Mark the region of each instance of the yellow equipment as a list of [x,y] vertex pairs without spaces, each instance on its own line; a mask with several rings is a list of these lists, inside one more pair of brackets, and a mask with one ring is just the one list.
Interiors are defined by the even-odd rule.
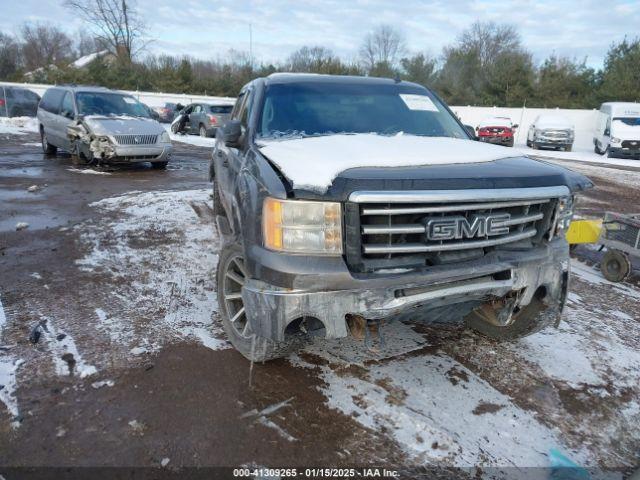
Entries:
[[603,220],[601,218],[596,220],[573,220],[566,234],[566,239],[570,245],[592,243],[597,243],[601,233]]

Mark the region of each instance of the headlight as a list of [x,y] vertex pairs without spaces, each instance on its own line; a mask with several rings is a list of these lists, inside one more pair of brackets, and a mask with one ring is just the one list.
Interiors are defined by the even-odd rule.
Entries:
[[280,200],[272,198],[266,198],[263,205],[263,234],[265,247],[275,251],[327,255],[342,255],[342,225],[341,204],[334,202],[326,202],[287,200]]
[[539,129],[535,129],[534,132],[534,134],[535,136],[539,136],[543,134],[543,130]]
[[159,142],[162,143],[170,143],[171,141],[171,139],[169,133],[166,131],[164,131],[159,137]]
[[621,140],[619,138],[613,137],[611,139],[611,143],[620,143]]
[[568,197],[561,197],[558,201],[556,213],[556,228],[555,235],[562,236],[569,227],[573,216],[574,204],[574,196]]

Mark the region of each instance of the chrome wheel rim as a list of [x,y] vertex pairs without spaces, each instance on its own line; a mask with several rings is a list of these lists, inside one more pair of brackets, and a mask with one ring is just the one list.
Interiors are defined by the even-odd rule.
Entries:
[[232,328],[236,334],[243,338],[251,338],[252,334],[250,324],[246,315],[244,303],[242,297],[242,288],[246,282],[247,276],[245,265],[243,257],[238,254],[229,258],[225,266],[222,290],[225,310]]

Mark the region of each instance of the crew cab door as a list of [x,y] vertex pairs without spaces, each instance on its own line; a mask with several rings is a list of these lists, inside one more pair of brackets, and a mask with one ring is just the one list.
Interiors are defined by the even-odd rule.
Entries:
[[248,88],[240,92],[230,118],[232,120],[240,120],[241,124],[242,134],[239,148],[227,146],[222,139],[217,142],[213,155],[213,160],[215,167],[216,185],[220,190],[222,203],[229,217],[232,218],[234,193],[237,187],[237,178],[245,158],[247,151],[246,147],[247,143],[245,138],[248,128],[248,120],[251,107],[253,92]]

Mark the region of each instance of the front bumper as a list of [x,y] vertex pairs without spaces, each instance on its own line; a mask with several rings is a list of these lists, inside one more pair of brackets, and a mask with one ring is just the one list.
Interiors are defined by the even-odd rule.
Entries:
[[539,147],[548,148],[561,148],[565,147],[572,146],[573,142],[573,139],[563,139],[543,137],[536,137],[533,142],[533,143]]
[[450,305],[461,306],[449,310],[460,319],[474,308],[491,297],[502,297],[512,291],[520,292],[520,305],[527,306],[540,286],[546,289],[544,303],[559,313],[553,318],[557,324],[566,296],[569,266],[568,245],[564,239],[556,239],[545,246],[526,251],[495,251],[478,261],[468,263],[447,265],[399,274],[372,274],[366,278],[353,278],[346,284],[343,276],[335,283],[339,288],[328,288],[332,278],[318,278],[318,284],[325,286],[320,290],[311,287],[287,289],[273,286],[257,280],[249,280],[242,291],[247,316],[258,336],[283,341],[286,327],[291,322],[302,317],[313,317],[324,324],[326,338],[338,338],[348,336],[348,331],[345,316],[351,313],[369,319],[382,319],[404,317],[414,320],[429,320],[432,312]]
[[169,143],[163,143],[161,144],[145,146],[114,146],[115,154],[107,160],[114,162],[130,163],[137,162],[165,162],[169,160],[173,151],[173,146]]
[[640,159],[640,149],[632,149],[626,148],[614,147],[610,145],[609,148],[609,157],[629,158],[634,159]]
[[495,144],[500,145],[513,145],[514,141],[513,137],[503,137],[482,136],[478,137],[479,141],[487,143]]

